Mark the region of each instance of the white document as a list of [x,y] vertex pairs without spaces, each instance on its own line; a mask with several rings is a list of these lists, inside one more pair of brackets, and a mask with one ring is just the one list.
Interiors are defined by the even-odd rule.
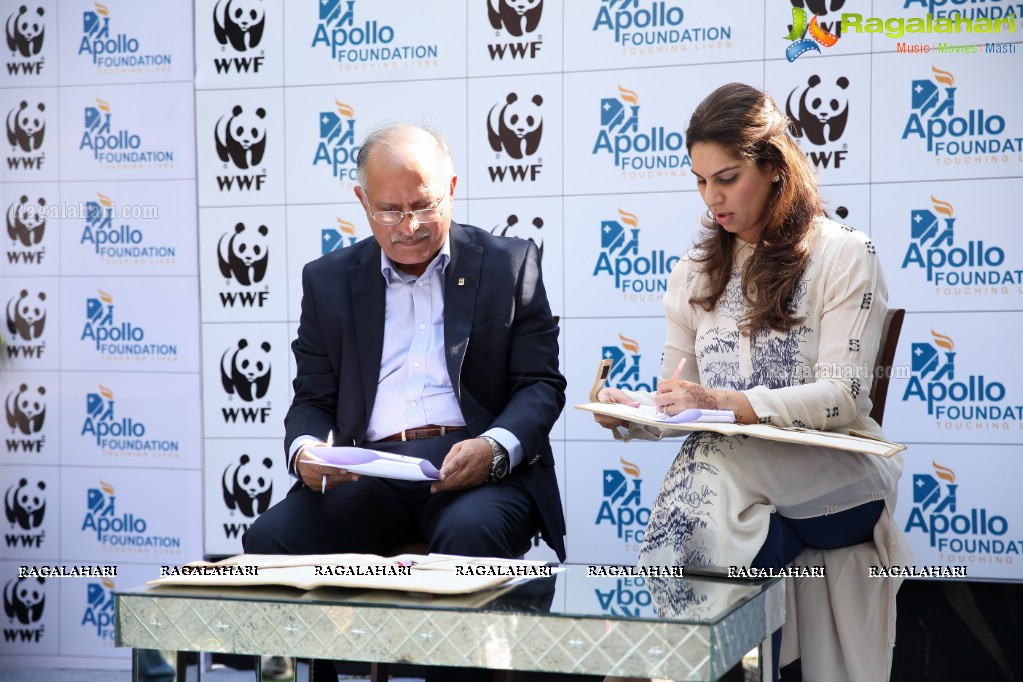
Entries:
[[428,460],[358,447],[317,447],[306,450],[321,460],[321,464],[336,467],[355,474],[404,480],[420,481],[439,480],[439,471]]

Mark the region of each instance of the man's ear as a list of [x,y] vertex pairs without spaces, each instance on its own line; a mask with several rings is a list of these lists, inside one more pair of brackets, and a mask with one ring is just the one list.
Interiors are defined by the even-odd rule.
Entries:
[[457,183],[458,177],[457,175],[453,175],[450,184],[449,192],[451,197],[454,197],[455,188]]
[[354,188],[354,192],[356,196],[360,203],[365,207],[366,203],[361,186],[356,185]]

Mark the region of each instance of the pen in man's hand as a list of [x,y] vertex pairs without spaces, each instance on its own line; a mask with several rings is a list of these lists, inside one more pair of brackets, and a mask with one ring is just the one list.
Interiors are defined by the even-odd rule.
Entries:
[[[325,473],[322,478],[321,487],[321,494],[325,494],[326,490],[327,479],[327,475]],[[333,441],[333,433],[330,429],[326,443],[326,447],[332,447]]]

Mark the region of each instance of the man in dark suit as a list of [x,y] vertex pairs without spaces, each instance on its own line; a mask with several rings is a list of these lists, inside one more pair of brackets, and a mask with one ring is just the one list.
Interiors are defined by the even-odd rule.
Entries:
[[[548,435],[564,405],[565,381],[558,368],[558,330],[550,310],[540,272],[540,255],[531,242],[494,236],[478,228],[451,222],[456,181],[450,151],[441,136],[411,125],[391,125],[375,131],[363,142],[357,161],[359,186],[354,191],[365,209],[374,237],[310,262],[303,271],[303,300],[298,336],[292,345],[296,360],[295,398],[285,420],[289,470],[299,479],[286,498],[259,517],[242,540],[247,553],[388,553],[409,542],[426,541],[430,552],[506,557],[519,555],[537,530],[564,561],[564,521]],[[332,432],[334,445],[354,445],[425,458],[440,468],[440,480],[431,484],[354,475],[317,464],[316,450]]]

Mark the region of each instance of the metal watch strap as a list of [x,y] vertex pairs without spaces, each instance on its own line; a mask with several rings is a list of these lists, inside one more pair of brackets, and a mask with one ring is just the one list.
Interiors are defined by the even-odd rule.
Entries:
[[489,436],[484,435],[479,437],[488,442],[492,448],[493,456],[487,480],[489,482],[499,480],[496,476],[499,463],[502,458],[505,462],[504,473],[500,478],[502,478],[507,475],[509,462],[509,456],[506,448],[495,439]]

